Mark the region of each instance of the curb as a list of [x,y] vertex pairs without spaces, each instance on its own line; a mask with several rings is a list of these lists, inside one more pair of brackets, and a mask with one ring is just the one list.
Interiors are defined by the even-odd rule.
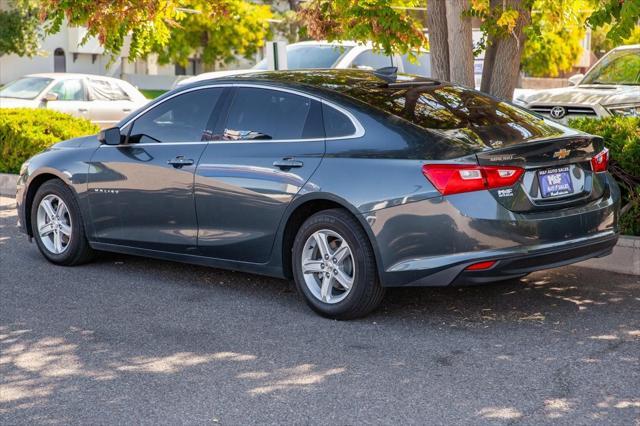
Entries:
[[16,187],[18,175],[12,174],[0,173],[0,195],[15,197],[16,193]]
[[575,264],[577,266],[614,272],[632,275],[636,275],[640,276],[640,237],[626,236],[620,236],[618,242],[614,248],[611,255],[601,258],[596,258]]
[[[618,242],[614,248],[612,254],[602,258],[597,258],[591,259],[575,264],[577,266],[614,272],[625,274],[640,276],[640,237],[626,236],[620,236]],[[16,186],[18,175],[0,173],[0,195],[14,197],[16,193]]]

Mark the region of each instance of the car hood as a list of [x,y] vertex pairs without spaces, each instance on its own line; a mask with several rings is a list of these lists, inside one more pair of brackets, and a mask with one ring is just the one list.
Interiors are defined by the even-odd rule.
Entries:
[[5,97],[0,97],[0,108],[34,108],[38,107],[40,103],[36,100],[22,99],[11,98]]
[[86,148],[97,147],[101,144],[98,140],[98,135],[88,135],[90,136],[85,136],[67,140],[57,143],[51,146],[51,149],[58,149],[81,148]]
[[231,70],[210,72],[204,73],[194,76],[186,78],[181,80],[176,83],[176,87],[180,87],[189,84],[204,80],[220,78],[229,77],[244,74],[256,72],[258,70],[250,69],[240,69],[236,70]]
[[622,85],[580,85],[578,86],[538,91],[527,96],[523,100],[528,104],[577,105],[605,105],[635,102],[640,101],[640,86]]

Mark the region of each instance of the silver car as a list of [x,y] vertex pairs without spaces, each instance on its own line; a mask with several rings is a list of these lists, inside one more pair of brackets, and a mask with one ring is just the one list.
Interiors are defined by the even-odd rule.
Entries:
[[148,99],[133,86],[125,81],[113,78],[84,74],[60,73],[44,73],[28,75],[12,82],[0,89],[0,108],[48,108],[79,117],[88,119],[103,128],[111,127],[131,112],[148,103]]
[[569,118],[584,116],[603,117],[614,115],[627,116],[640,116],[640,45],[630,45],[616,48],[606,54],[584,75],[580,74],[572,76],[569,80],[574,86],[570,87],[538,91],[532,94],[516,98],[515,103],[524,106],[545,116],[566,124]]

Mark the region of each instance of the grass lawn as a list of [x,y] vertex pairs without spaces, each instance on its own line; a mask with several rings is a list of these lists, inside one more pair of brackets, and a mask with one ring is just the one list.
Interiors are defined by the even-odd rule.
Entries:
[[166,90],[157,90],[139,89],[139,90],[145,97],[149,99],[153,99],[167,92]]

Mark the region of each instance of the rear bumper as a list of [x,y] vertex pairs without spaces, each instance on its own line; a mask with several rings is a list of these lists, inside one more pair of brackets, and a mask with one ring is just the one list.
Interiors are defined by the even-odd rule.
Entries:
[[[557,267],[609,254],[618,240],[619,190],[609,175],[607,189],[602,198],[581,206],[527,214],[517,214],[505,209],[486,191],[425,200],[368,213],[366,217],[376,241],[381,281],[384,287],[413,286],[441,286],[479,284],[519,277],[535,271]],[[479,271],[466,271],[467,266],[484,261],[496,261],[491,268]]]

